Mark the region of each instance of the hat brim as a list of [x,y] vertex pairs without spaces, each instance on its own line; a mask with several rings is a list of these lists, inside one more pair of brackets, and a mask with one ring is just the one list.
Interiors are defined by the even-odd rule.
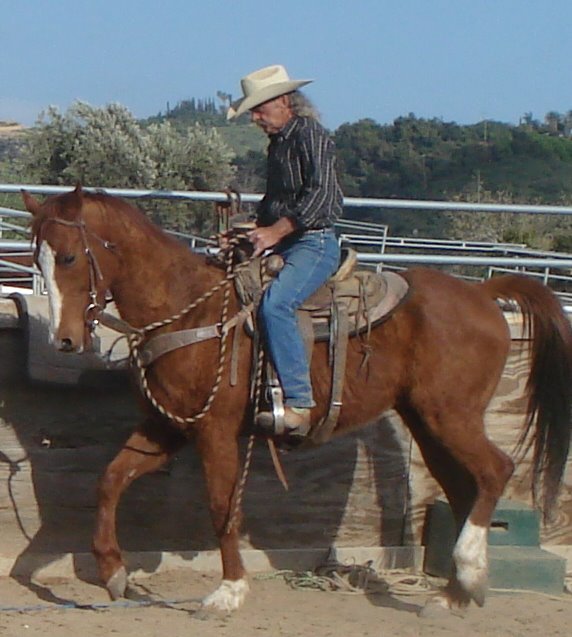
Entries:
[[276,83],[263,88],[255,93],[234,102],[229,108],[227,112],[227,120],[235,119],[249,110],[265,102],[294,91],[301,87],[310,83],[314,80],[291,80],[289,81]]

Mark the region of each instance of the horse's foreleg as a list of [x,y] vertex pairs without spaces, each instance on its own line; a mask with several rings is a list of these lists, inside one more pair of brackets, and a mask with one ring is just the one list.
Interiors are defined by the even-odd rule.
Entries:
[[146,422],[143,427],[133,433],[115,459],[109,464],[99,482],[97,494],[97,510],[96,527],[93,540],[93,551],[96,558],[101,579],[105,584],[112,598],[116,599],[124,594],[127,583],[127,576],[116,534],[116,511],[122,493],[137,478],[160,468],[170,456],[184,445],[185,441],[175,430],[164,429],[155,431],[151,422]]
[[239,551],[239,535],[241,516],[240,510],[235,508],[236,492],[239,476],[238,442],[230,435],[225,438],[224,433],[219,433],[215,440],[212,436],[199,436],[197,443],[202,459],[208,495],[211,518],[220,547],[223,573],[223,579],[219,587],[202,601],[204,606],[227,612],[237,610],[244,601],[249,589],[245,571]]

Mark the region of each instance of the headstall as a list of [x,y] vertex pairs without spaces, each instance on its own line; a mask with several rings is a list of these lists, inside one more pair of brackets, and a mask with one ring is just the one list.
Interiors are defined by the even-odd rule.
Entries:
[[103,280],[103,275],[96,256],[90,247],[88,240],[88,235],[100,242],[105,249],[114,250],[115,244],[103,239],[93,232],[87,229],[84,220],[74,221],[69,221],[55,217],[44,219],[37,233],[36,246],[34,257],[36,264],[38,260],[38,253],[43,240],[41,237],[44,224],[50,222],[78,229],[80,234],[83,246],[83,251],[88,261],[89,269],[89,301],[84,311],[84,322],[92,336],[95,329],[99,323],[99,317],[106,307],[98,302],[97,282]]

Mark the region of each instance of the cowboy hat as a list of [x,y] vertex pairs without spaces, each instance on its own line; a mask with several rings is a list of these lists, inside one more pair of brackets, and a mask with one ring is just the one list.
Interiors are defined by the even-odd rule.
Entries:
[[291,92],[311,82],[313,80],[291,80],[284,66],[280,65],[273,65],[255,71],[241,79],[241,85],[244,97],[231,105],[227,112],[227,119],[234,119],[249,110],[265,102]]

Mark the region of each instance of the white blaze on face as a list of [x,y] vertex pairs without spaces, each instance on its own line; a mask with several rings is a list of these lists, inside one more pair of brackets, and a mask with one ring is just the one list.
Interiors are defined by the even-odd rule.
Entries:
[[61,321],[62,305],[62,296],[55,279],[55,252],[46,241],[43,241],[40,247],[38,258],[39,265],[44,279],[48,294],[50,313],[50,340],[54,342]]

